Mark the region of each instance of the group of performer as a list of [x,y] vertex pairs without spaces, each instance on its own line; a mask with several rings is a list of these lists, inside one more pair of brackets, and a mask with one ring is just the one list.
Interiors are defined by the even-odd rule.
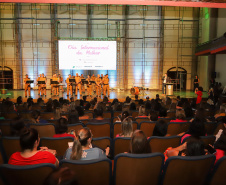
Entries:
[[[86,79],[83,75],[83,73],[80,77],[76,72],[76,76],[72,76],[69,74],[67,80],[66,78],[67,92],[67,96],[71,95],[72,97],[73,95],[73,90],[76,96],[77,96],[79,90],[80,95],[82,95],[82,93],[85,93],[85,85],[87,88],[87,93],[88,97],[93,95],[93,91],[96,91],[96,95],[100,97],[102,92],[105,97],[107,93],[108,98],[110,96],[109,87],[109,81],[108,74],[105,75],[101,74],[101,78],[99,74],[98,73],[97,77],[93,74],[92,76],[88,75]],[[60,88],[63,94],[64,90],[63,86],[65,86],[63,83],[63,79],[61,75],[59,74],[54,74],[50,80],[51,91],[51,95],[59,96],[59,95]],[[38,91],[38,95],[42,95],[46,96],[46,89],[47,79],[45,75],[44,74],[40,74],[40,75],[37,79]],[[24,79],[25,87],[25,97],[27,97],[27,93],[30,97],[31,96],[30,92],[31,88],[30,84],[34,82],[34,81],[29,78],[27,74],[26,73],[26,78]]]

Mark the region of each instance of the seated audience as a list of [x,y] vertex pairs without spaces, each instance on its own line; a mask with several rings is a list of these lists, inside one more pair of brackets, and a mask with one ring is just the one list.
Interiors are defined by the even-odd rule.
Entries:
[[204,144],[202,140],[197,137],[189,137],[186,142],[183,144],[175,148],[168,148],[165,152],[165,161],[168,157],[175,156],[198,156],[205,155],[206,153]]
[[131,139],[130,148],[130,152],[133,154],[144,154],[151,153],[151,148],[146,136],[142,130],[135,130],[132,135]]
[[45,147],[40,147],[41,149],[39,150],[37,149],[39,145],[40,139],[38,133],[39,132],[35,129],[31,128],[29,129],[25,129],[21,135],[20,136],[20,140],[21,152],[17,152],[11,155],[8,164],[24,166],[25,165],[30,165],[44,163],[51,163],[56,165],[57,167],[59,163],[59,162],[53,154],[55,152],[51,150],[47,150],[49,149]]
[[19,118],[16,118],[13,120],[12,121],[10,124],[11,134],[11,136],[15,136],[16,137],[20,136],[24,129],[25,129],[25,125],[23,120],[22,119],[18,117]]
[[128,118],[126,118],[122,121],[121,126],[122,133],[116,135],[116,137],[131,137],[133,133],[133,128],[132,119],[127,117]]
[[103,109],[100,107],[94,110],[94,112],[95,118],[90,120],[89,122],[92,123],[109,123],[110,120],[108,119],[103,118]]
[[76,135],[72,148],[68,148],[65,154],[65,159],[78,160],[89,160],[102,158],[106,158],[106,155],[108,155],[107,151],[106,154],[101,149],[97,148],[93,148],[91,143],[92,139],[92,134],[89,128],[81,128],[76,134]]
[[153,135],[151,136],[161,136],[159,137],[164,136],[162,137],[166,136],[167,132],[167,129],[168,125],[162,120],[161,120],[157,122],[155,126],[153,131]]
[[169,122],[187,122],[187,120],[185,120],[185,114],[184,110],[180,109],[179,109],[177,110],[176,111],[176,120],[172,120]]
[[115,122],[121,122],[125,119],[130,116],[129,112],[127,111],[123,111],[122,114],[121,113],[118,117],[118,120]]
[[197,118],[195,118],[191,123],[189,129],[186,133],[182,134],[179,135],[182,135],[181,139],[181,143],[184,143],[187,138],[191,136],[196,137],[205,136],[206,134],[205,124],[204,124],[203,120],[201,120]]
[[71,134],[67,133],[68,129],[68,122],[66,118],[60,118],[58,121],[59,124],[57,130],[57,134],[56,134],[52,137],[56,138],[63,137],[75,137],[75,135],[74,131],[73,131],[69,133]]

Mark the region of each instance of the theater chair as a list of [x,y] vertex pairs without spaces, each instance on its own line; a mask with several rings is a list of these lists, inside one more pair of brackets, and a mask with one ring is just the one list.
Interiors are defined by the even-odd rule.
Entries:
[[112,144],[112,139],[109,137],[102,137],[98,138],[93,138],[92,143],[94,145],[102,149],[103,150],[105,150],[109,145],[111,148]]
[[143,121],[138,125],[139,129],[143,131],[147,137],[149,137],[153,135],[154,127],[155,129],[156,122],[148,121]]
[[139,124],[138,125],[142,122],[146,121],[147,122],[151,120],[147,117],[145,118],[141,118],[137,117],[136,119],[135,117],[135,121]]
[[153,154],[120,154],[115,157],[114,164],[114,169],[113,173],[114,181],[114,185],[127,185],[125,184],[132,185],[155,185],[159,184],[159,182],[161,174],[163,167],[164,158],[163,154],[157,153]]
[[211,175],[210,180],[208,184],[211,185],[225,185],[226,179],[226,175],[225,177],[226,171],[226,156],[225,156],[221,158],[220,158],[215,165]]
[[41,112],[40,119],[48,120],[54,117],[54,112]]
[[90,129],[93,135],[93,138],[102,137],[110,137],[110,123],[88,123],[86,126]]
[[180,144],[180,137],[178,136],[162,137],[153,136],[148,139],[148,140],[151,147],[151,149],[152,153],[157,152],[164,153],[167,148],[170,147],[174,148],[179,146]]
[[107,159],[87,160],[62,160],[60,166],[63,167],[67,167],[73,171],[75,172],[77,180],[79,185],[110,185],[112,180],[112,165],[111,160]]
[[12,119],[12,120],[18,117],[18,113],[16,112],[2,112],[2,116],[6,119]]
[[111,119],[112,117],[112,112],[103,112],[103,118],[107,118]]
[[169,124],[168,122],[167,134],[171,136],[180,134],[180,133],[188,131],[188,130],[190,126],[190,122],[170,122]]
[[[114,129],[113,127],[113,138],[115,138],[117,134],[118,134],[122,133],[121,126],[121,122],[115,122],[113,125]],[[137,122],[133,122],[132,124],[133,126],[133,131],[137,130],[138,128],[138,123]]]
[[39,135],[39,137],[53,137],[54,134],[55,136],[55,128],[54,124],[48,123],[46,124],[30,124],[30,128],[34,128],[38,131]]
[[42,164],[31,165],[23,166],[19,166],[7,164],[0,165],[0,174],[2,178],[5,185],[15,185],[19,184],[24,185],[42,185],[47,176],[55,169],[55,165],[51,164],[44,163]]
[[49,148],[50,149],[56,150],[56,155],[60,157],[63,157],[66,151],[69,146],[68,147],[68,142],[73,142],[74,140],[74,138],[72,137],[65,137],[55,138],[43,137],[40,139],[40,143],[41,145],[39,146],[45,146]]
[[26,119],[31,119],[32,117],[32,112],[30,111],[28,112],[23,112],[19,113],[19,116],[21,116],[21,118]]
[[139,114],[139,112],[137,111],[133,111],[131,114],[133,118],[136,118]]
[[130,144],[130,142],[131,138],[123,137],[118,137],[116,138],[115,138],[113,142],[114,148],[114,156],[116,156],[118,154],[126,152],[129,152]]
[[0,129],[1,131],[3,136],[10,136],[11,134],[11,130],[10,123],[0,123]]
[[113,113],[113,117],[117,117],[123,112],[119,111],[114,111]]
[[215,156],[213,155],[206,155],[202,156],[196,156],[188,157],[190,156],[183,157],[185,156],[177,156],[171,157],[166,160],[163,172],[162,183],[162,185],[182,185],[180,184],[187,185],[192,185],[190,184],[199,185],[203,185],[210,171],[213,166],[215,160]]
[[162,120],[162,122],[163,120],[165,124],[167,124],[172,120],[175,118],[158,118],[158,121]]
[[75,130],[75,132],[76,132],[80,129],[84,127],[85,127],[85,125],[81,123],[77,123],[75,124],[70,124],[66,125],[68,126],[68,132],[72,131],[70,130]]
[[7,163],[11,155],[16,152],[20,152],[21,150],[20,144],[19,137],[2,137],[1,140],[1,144],[3,153],[1,154],[3,154],[3,158],[5,162],[6,163]]

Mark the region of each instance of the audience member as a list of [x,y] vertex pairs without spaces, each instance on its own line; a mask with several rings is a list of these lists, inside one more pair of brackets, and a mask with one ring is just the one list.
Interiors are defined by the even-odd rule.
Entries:
[[40,147],[40,150],[37,149],[39,145],[40,139],[38,133],[36,129],[31,128],[29,129],[25,129],[22,134],[21,132],[20,139],[21,152],[17,152],[11,155],[8,164],[24,166],[25,165],[30,165],[44,163],[51,163],[56,165],[57,167],[59,163],[59,162],[53,154],[56,152],[51,150],[50,150],[46,147]]

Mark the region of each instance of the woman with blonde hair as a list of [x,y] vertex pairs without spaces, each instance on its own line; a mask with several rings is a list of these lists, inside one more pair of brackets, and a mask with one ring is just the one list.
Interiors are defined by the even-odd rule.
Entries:
[[79,130],[78,131],[75,138],[72,148],[68,148],[65,155],[65,159],[78,160],[89,160],[102,158],[106,158],[106,154],[107,156],[109,152],[109,148],[108,151],[106,148],[106,153],[104,153],[104,151],[99,148],[93,148],[91,143],[92,139],[92,134],[90,129],[85,127]]
[[125,118],[121,124],[122,133],[116,135],[116,137],[131,137],[133,133],[133,130],[132,119],[127,117],[128,118]]

